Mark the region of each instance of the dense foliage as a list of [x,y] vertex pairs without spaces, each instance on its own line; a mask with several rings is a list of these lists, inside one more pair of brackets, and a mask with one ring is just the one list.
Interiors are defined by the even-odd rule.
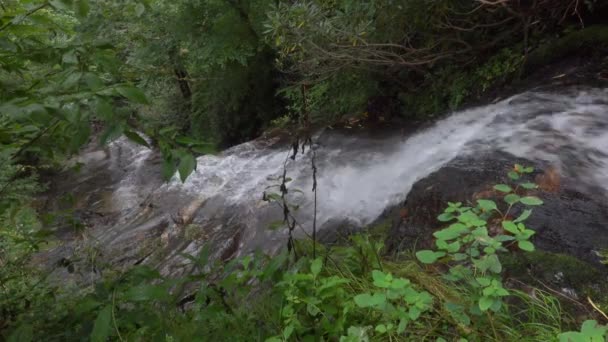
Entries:
[[539,290],[532,295],[503,285],[501,255],[533,250],[532,231],[525,226],[528,209],[515,218],[508,216],[513,205],[534,206],[542,202],[523,193],[536,185],[518,180],[530,170],[518,165],[509,175],[518,185],[497,184],[496,190],[505,193],[504,205],[480,199],[473,208],[453,202],[438,219],[451,225],[435,233],[437,249],[389,258],[382,255],[382,242],[367,235],[353,235],[351,245],[328,249],[299,241],[300,258],[290,255],[249,257],[210,267],[205,252],[191,260],[202,271],[180,279],[166,279],[155,270],[141,266],[117,274],[109,272],[103,280],[85,288],[55,287],[37,267],[36,252],[56,242],[52,240],[53,216],[40,213],[34,196],[45,188],[38,180],[40,173],[75,166],[69,159],[88,143],[106,143],[123,135],[137,143],[161,150],[164,160],[163,171],[167,179],[177,172],[184,181],[196,167],[195,157],[256,137],[275,125],[305,139],[312,126],[333,124],[354,115],[381,121],[393,116],[430,116],[461,105],[499,84],[524,76],[534,53],[546,59],[556,37],[596,44],[597,39],[581,39],[584,20],[605,14],[606,4],[599,1],[491,1],[217,0],[3,0],[0,8],[0,337],[13,341],[46,340],[245,340],[329,340],[352,341],[410,339],[461,340],[601,340],[607,329],[591,319],[583,323],[581,332],[562,333],[574,326],[557,299]]

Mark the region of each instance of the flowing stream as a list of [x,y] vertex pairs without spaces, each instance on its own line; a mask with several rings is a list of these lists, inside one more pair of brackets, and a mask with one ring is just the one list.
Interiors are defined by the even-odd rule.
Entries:
[[[296,234],[311,232],[313,210],[311,149],[307,148],[291,161],[289,147],[267,147],[259,141],[249,142],[232,148],[217,156],[198,157],[197,170],[182,184],[176,177],[167,184],[160,180],[160,163],[157,153],[118,139],[104,151],[89,151],[80,158],[85,164],[78,175],[67,179],[58,191],[73,193],[76,198],[84,198],[81,205],[88,213],[91,235],[98,245],[107,250],[106,257],[114,263],[156,262],[162,264],[166,273],[177,273],[177,265],[184,260],[179,253],[195,254],[204,244],[211,244],[216,258],[227,258],[261,248],[271,252],[285,245],[288,229],[269,230],[269,225],[282,217],[282,211],[274,204],[262,201],[264,191],[271,192],[285,166],[290,177],[288,202],[299,207],[295,214],[299,225]],[[314,140],[315,161],[318,169],[317,226],[321,229],[334,229],[341,224],[361,226],[371,223],[388,208],[404,200],[414,183],[460,155],[504,151],[526,159],[555,165],[562,173],[602,192],[608,190],[608,89],[578,88],[551,92],[527,92],[493,104],[454,113],[406,137],[398,132],[382,134],[357,134],[328,130],[318,133]]]

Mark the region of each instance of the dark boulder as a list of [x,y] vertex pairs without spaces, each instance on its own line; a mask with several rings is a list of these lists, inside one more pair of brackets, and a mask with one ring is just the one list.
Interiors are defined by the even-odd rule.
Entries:
[[[580,181],[562,175],[550,165],[545,165],[524,160],[503,152],[494,152],[490,154],[458,157],[440,169],[415,183],[406,200],[401,206],[393,210],[394,221],[389,234],[387,244],[390,250],[418,249],[433,247],[433,232],[443,226],[436,218],[444,209],[449,201],[453,202],[474,203],[476,199],[486,198],[495,199],[499,206],[503,204],[500,193],[493,190],[493,186],[500,183],[508,183],[507,173],[515,163],[535,167],[535,172],[529,177],[541,187],[532,194],[541,198],[545,203],[533,209],[532,216],[526,221],[526,225],[537,232],[532,239],[537,248],[544,251],[569,255],[602,269],[607,269],[600,264],[599,250],[608,249],[608,203],[604,194]],[[514,207],[513,216],[517,215],[521,208]]]

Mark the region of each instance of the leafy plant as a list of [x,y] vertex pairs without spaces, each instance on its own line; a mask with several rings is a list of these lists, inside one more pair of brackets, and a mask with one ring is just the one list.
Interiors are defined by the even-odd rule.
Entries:
[[[520,189],[536,189],[536,184],[522,181],[523,176],[532,172],[534,168],[517,165],[508,174],[509,179],[517,183],[515,189],[506,184],[495,185],[494,189],[501,194],[506,194],[503,198],[506,208],[501,211],[495,201],[479,199],[474,207],[464,206],[460,203],[448,203],[448,208],[437,218],[443,222],[457,221],[445,228],[434,233],[437,250],[423,250],[416,253],[417,258],[423,263],[428,264],[439,262],[449,265],[449,271],[444,277],[449,281],[466,283],[476,289],[475,299],[477,306],[468,309],[473,315],[490,310],[496,312],[502,308],[502,298],[509,295],[509,291],[504,288],[500,275],[503,269],[499,257],[499,253],[505,253],[513,244],[523,251],[534,251],[534,245],[529,240],[535,233],[522,223],[531,215],[531,209],[524,209],[518,218],[511,220],[510,215],[513,206],[519,203],[525,207],[539,205],[543,203],[539,198],[532,196],[523,196]],[[495,226],[500,221],[500,227]]]

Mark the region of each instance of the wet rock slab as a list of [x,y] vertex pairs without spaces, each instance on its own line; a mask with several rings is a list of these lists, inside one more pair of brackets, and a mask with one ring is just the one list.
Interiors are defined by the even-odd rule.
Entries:
[[[608,269],[600,263],[598,252],[608,248],[608,202],[603,192],[562,175],[561,171],[547,164],[531,162],[503,152],[493,152],[479,155],[457,157],[440,169],[415,183],[405,202],[392,211],[394,219],[387,244],[391,250],[399,250],[434,247],[432,233],[442,227],[442,223],[437,220],[437,216],[445,209],[448,201],[455,202],[474,203],[476,199],[487,198],[496,200],[499,206],[504,205],[501,194],[492,189],[495,184],[509,183],[506,173],[517,163],[535,167],[536,171],[530,176],[541,188],[532,192],[545,202],[542,206],[534,207],[532,215],[526,222],[527,227],[536,231],[533,241],[537,248],[544,251],[569,255],[605,271]],[[514,207],[513,216],[517,215],[521,208]]]

